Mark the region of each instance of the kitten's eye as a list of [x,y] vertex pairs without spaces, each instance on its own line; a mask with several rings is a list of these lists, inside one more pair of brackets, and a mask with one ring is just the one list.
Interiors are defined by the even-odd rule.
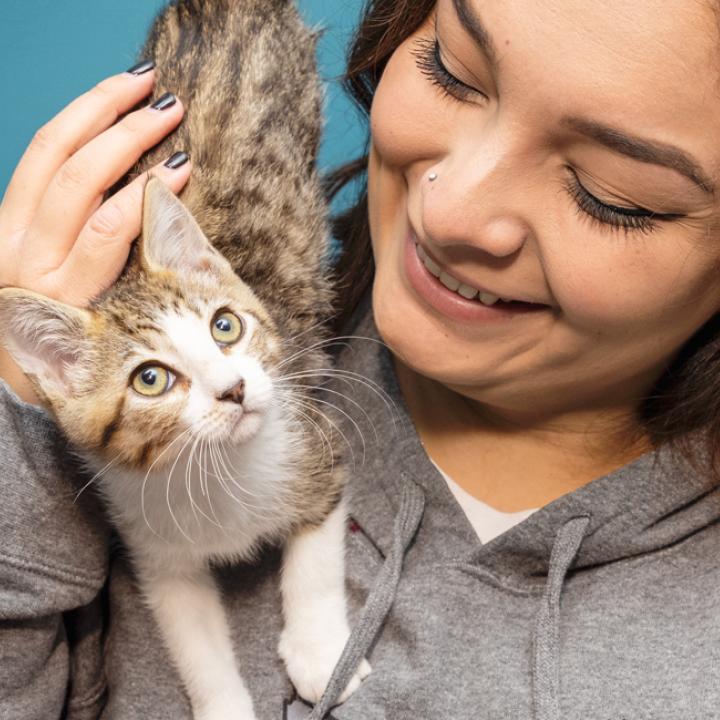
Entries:
[[146,365],[138,369],[132,377],[132,386],[135,391],[144,396],[156,397],[168,391],[172,386],[175,377],[165,368],[159,365]]
[[229,345],[237,342],[241,337],[243,333],[244,327],[242,320],[234,314],[228,311],[224,311],[215,316],[212,322],[211,329],[213,339],[218,343],[224,345]]

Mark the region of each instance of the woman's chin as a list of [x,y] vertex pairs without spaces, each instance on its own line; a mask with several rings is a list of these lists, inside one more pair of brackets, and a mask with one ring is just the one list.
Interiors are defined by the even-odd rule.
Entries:
[[462,336],[460,332],[425,308],[413,298],[410,291],[397,283],[384,286],[376,280],[373,292],[373,308],[374,320],[380,337],[399,361],[407,368],[424,377],[452,388],[463,388],[488,389],[498,382],[497,371],[502,360],[498,357],[493,361],[493,349],[488,347],[488,343]]
[[449,330],[436,318],[411,297],[410,292],[401,282],[383,282],[383,278],[376,278],[373,290],[373,312],[375,324],[382,340],[405,365],[430,376],[440,374],[450,358],[449,354],[454,343]]

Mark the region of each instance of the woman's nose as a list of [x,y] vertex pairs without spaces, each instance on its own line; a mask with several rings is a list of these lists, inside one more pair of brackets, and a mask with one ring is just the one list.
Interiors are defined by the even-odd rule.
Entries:
[[498,258],[506,258],[518,252],[530,237],[531,230],[522,205],[523,191],[511,176],[510,167],[497,164],[484,169],[460,167],[456,164],[441,166],[430,169],[424,178],[422,218],[423,233],[437,247],[455,245],[471,246]]

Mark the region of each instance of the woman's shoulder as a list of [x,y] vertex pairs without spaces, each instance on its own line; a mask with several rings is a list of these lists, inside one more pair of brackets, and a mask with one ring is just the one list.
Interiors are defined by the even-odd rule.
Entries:
[[0,550],[0,585],[13,590],[2,594],[3,616],[33,612],[48,614],[84,605],[91,600],[103,585],[107,572],[107,526],[102,512],[92,493],[81,491],[88,480],[50,416],[42,409],[23,402],[4,384],[0,381],[0,525],[3,541]]

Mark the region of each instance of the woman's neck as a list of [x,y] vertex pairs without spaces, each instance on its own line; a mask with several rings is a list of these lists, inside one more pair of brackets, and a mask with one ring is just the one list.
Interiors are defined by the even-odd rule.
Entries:
[[486,406],[437,382],[421,376],[396,359],[396,370],[401,390],[420,438],[429,456],[467,492],[501,511],[513,512],[542,506],[624,465],[651,449],[650,443],[638,427],[633,406],[586,410],[576,409],[539,418],[533,422],[527,408],[522,424],[511,415]]

